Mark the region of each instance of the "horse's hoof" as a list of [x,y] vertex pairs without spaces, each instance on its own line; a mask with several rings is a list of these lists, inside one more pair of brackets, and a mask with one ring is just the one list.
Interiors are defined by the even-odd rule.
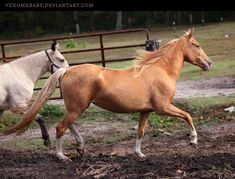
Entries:
[[60,161],[65,162],[72,162],[72,161],[69,157],[65,157],[63,158],[59,158]]
[[85,149],[76,148],[77,152],[83,157],[85,153]]
[[68,157],[62,154],[63,155],[57,155],[58,159],[63,162],[72,162],[72,160]]
[[67,159],[61,159],[62,162],[71,162],[73,161],[69,158],[65,158]]
[[137,154],[139,158],[143,159],[146,158],[146,155],[141,152],[137,152],[136,154]]
[[44,146],[49,147],[51,144],[50,139],[46,139],[45,141],[44,139]]
[[190,142],[190,144],[193,148],[197,149],[198,147],[197,143]]

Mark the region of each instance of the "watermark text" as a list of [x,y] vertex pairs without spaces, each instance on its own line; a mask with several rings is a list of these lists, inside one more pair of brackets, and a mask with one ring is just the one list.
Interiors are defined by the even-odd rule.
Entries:
[[94,3],[85,2],[83,3],[43,3],[39,2],[37,3],[5,3],[5,7],[8,8],[22,8],[27,9],[27,8],[31,9],[35,8],[44,9],[50,8],[49,9],[53,8],[54,9],[64,9],[69,8],[67,9],[83,8],[87,9],[90,8],[94,8]]

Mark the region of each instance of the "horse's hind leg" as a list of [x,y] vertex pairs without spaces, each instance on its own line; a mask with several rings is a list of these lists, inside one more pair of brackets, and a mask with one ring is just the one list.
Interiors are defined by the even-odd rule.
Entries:
[[84,149],[84,140],[82,136],[76,129],[74,125],[75,124],[73,124],[69,126],[69,128],[72,134],[75,138],[77,142],[78,146],[77,150],[79,154],[83,156],[85,152]]
[[136,144],[135,151],[139,157],[145,157],[145,156],[141,151],[141,141],[144,134],[145,128],[146,127],[148,118],[150,114],[149,112],[142,112],[144,113],[140,113],[140,117],[138,127],[137,135]]
[[69,160],[69,158],[63,154],[62,149],[62,138],[64,134],[68,127],[72,125],[77,117],[81,114],[80,110],[79,112],[74,112],[74,111],[72,112],[68,111],[64,119],[57,125],[56,130],[56,154],[59,159],[64,161]]
[[181,119],[187,120],[185,121],[189,124],[190,130],[190,143],[193,144],[197,144],[197,133],[193,123],[192,117],[186,112],[176,107],[171,104],[171,105],[162,112],[160,113],[162,114],[178,117],[183,118]]
[[39,114],[38,113],[35,119],[35,120],[39,125],[41,130],[42,136],[43,141],[44,139],[44,144],[46,147],[50,145],[50,140],[48,132],[46,128],[44,118]]

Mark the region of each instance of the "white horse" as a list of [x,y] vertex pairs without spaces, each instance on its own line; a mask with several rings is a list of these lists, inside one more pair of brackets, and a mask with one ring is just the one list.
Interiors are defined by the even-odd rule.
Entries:
[[[46,72],[51,71],[51,73],[55,72],[58,68],[65,68],[70,67],[64,56],[60,53],[58,44],[55,42],[52,43],[51,49],[40,51],[27,56],[22,57],[15,60],[11,62],[4,64],[0,66],[0,75],[1,73],[0,82],[0,121],[5,110],[9,110],[15,113],[22,114],[29,108],[33,95],[33,91],[35,84]],[[44,141],[44,145],[49,145],[50,141],[48,133],[44,123],[44,120],[41,115],[38,114],[35,120],[39,123]]]

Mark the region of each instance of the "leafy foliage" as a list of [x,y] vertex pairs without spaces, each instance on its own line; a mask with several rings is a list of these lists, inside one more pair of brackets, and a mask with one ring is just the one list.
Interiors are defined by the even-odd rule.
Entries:
[[76,48],[78,44],[77,43],[74,39],[66,39],[68,40],[64,40],[65,47],[68,48]]
[[40,114],[45,117],[53,117],[58,118],[64,116],[64,113],[59,105],[52,105],[46,104],[42,110],[41,110]]
[[[80,28],[80,32],[85,33],[89,32],[106,31],[115,30],[116,26],[117,17],[117,13],[113,11],[99,11],[87,12],[83,11],[77,12],[76,19],[74,13],[74,12],[55,11],[53,12],[37,12],[39,11],[31,12],[22,12],[1,12],[0,21],[0,40],[7,39],[33,38],[50,34],[65,34],[76,33],[76,23],[78,23]],[[176,26],[180,25],[191,24],[201,24],[203,18],[205,23],[216,22],[220,22],[222,18],[224,22],[227,21],[234,20],[235,13],[232,11],[138,11],[134,12],[122,12],[122,28],[154,27],[158,25],[171,26],[174,21]]]

